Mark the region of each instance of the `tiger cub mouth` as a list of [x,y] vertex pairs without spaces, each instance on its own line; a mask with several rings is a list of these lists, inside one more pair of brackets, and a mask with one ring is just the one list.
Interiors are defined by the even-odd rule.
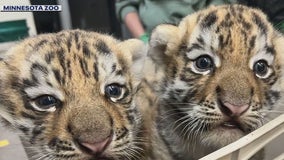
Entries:
[[240,123],[235,120],[231,119],[233,120],[229,120],[222,123],[221,124],[220,126],[223,128],[228,129],[238,129],[244,132],[244,131]]

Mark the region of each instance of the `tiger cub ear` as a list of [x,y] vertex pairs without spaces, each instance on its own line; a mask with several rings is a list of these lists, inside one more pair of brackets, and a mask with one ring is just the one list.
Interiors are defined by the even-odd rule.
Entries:
[[278,82],[273,85],[274,88],[272,89],[279,90],[280,90],[284,92],[284,45],[283,47],[284,41],[284,35],[280,33],[277,35],[278,36],[274,38],[273,43],[273,44],[275,48],[274,48],[277,54],[276,53],[276,58],[275,58],[278,63],[280,64],[281,68],[280,67],[281,71],[281,78],[279,78],[277,82]]
[[129,60],[130,60],[130,68],[131,74],[133,79],[137,86],[141,82],[142,76],[142,72],[144,65],[145,59],[147,55],[147,46],[141,41],[137,39],[130,39],[121,42],[120,45],[123,49],[128,51],[128,55],[127,53],[122,53],[126,55],[127,55]]
[[171,57],[171,54],[175,52],[174,51],[181,41],[179,30],[179,29],[177,26],[169,24],[160,24],[162,25],[158,25],[153,31],[150,38],[149,51],[148,53],[149,55],[156,63],[163,64],[167,58]]
[[2,58],[1,56],[0,59],[0,85],[1,87],[1,82],[5,79],[7,78],[9,72],[8,71],[7,65]]

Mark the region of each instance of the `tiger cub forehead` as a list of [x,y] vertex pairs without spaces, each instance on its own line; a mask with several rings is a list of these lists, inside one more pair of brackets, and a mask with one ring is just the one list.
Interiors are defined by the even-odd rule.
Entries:
[[[68,66],[64,66],[63,61],[64,60],[68,62],[75,59],[81,63],[86,63],[94,58],[97,59],[104,57],[112,58],[115,57],[120,56],[126,60],[130,58],[129,53],[123,53],[128,51],[121,47],[123,46],[119,46],[119,41],[107,35],[100,34],[93,32],[87,32],[80,30],[73,30],[69,31],[63,31],[56,34],[45,34],[30,38],[22,42],[11,50],[4,56],[11,61],[26,61],[30,63],[36,62],[41,63],[45,63],[49,65],[56,66],[58,61],[63,69],[67,69],[69,64],[64,64]],[[9,59],[10,56],[13,59]],[[79,64],[82,65],[87,65],[85,64]]]
[[[230,60],[229,65],[237,64],[246,66],[249,62],[251,67],[253,62],[248,61],[257,61],[260,57],[266,59],[270,66],[274,60],[273,55],[275,52],[274,47],[272,43],[272,39],[275,38],[274,30],[270,23],[267,21],[267,17],[261,11],[243,6],[237,5],[233,5],[229,6],[213,6],[207,9],[189,16],[183,19],[179,26],[180,31],[180,35],[183,40],[183,45],[187,46],[188,58],[193,60],[202,54],[209,54],[214,58],[217,68],[227,62],[223,60]],[[249,59],[255,56],[254,60]],[[243,62],[239,60],[243,58]]]
[[[30,94],[29,97],[36,97],[44,92],[47,94],[53,94],[63,100],[64,98],[64,93],[58,90],[63,90],[69,94],[73,93],[80,94],[88,94],[88,92],[92,92],[96,93],[103,92],[104,86],[115,82],[120,85],[129,85],[130,78],[129,67],[126,67],[131,64],[130,46],[126,49],[126,45],[121,45],[119,41],[109,36],[100,34],[93,32],[87,32],[79,30],[74,30],[70,31],[63,31],[56,34],[48,34],[40,35],[34,38],[29,38],[19,44],[2,57],[5,62],[9,65],[11,75],[16,75],[18,80],[13,80],[19,82],[19,80],[23,82],[25,86],[25,92]],[[93,88],[88,87],[93,85]]]

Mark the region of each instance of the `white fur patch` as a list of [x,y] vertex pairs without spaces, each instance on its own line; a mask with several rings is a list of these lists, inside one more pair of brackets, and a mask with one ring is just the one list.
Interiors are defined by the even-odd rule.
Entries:
[[47,85],[40,85],[42,86],[30,87],[25,89],[25,91],[30,98],[35,98],[41,95],[53,95],[60,99],[60,100],[64,100],[64,95],[58,90],[60,89],[53,88]]

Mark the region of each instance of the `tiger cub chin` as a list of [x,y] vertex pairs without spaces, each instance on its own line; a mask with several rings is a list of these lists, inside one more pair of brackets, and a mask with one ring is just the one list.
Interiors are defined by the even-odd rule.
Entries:
[[[144,85],[153,90],[145,94],[148,101],[145,105],[157,106],[156,124],[160,139],[166,145],[171,158],[175,160],[198,159],[234,141],[258,128],[266,122],[265,114],[277,106],[283,105],[283,87],[284,37],[274,29],[265,16],[260,10],[254,9],[239,5],[223,5],[221,6],[213,6],[188,16],[183,19],[178,26],[167,24],[161,24],[154,29],[150,39],[149,58],[146,62],[144,71],[145,75]],[[153,101],[155,91],[157,102]]]
[[134,97],[141,78],[141,70],[143,65],[145,50],[143,43],[138,40],[119,41],[109,36],[97,33],[78,30],[70,30],[52,34],[45,34],[25,39],[3,55],[1,55],[0,66],[0,120],[11,128],[18,132],[28,153],[29,159],[34,160],[86,160],[145,159],[147,143],[147,137],[144,133],[144,125]]

